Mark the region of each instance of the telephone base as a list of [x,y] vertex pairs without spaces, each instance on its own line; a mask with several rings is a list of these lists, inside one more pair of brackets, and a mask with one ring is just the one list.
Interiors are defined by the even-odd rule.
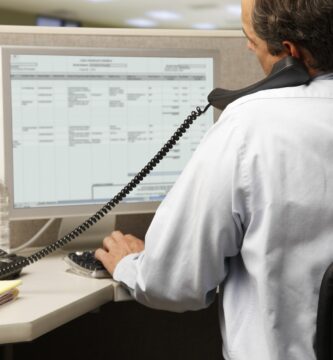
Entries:
[[[0,250],[0,270],[8,268],[11,264],[15,264],[17,261],[21,261],[25,259],[23,256],[19,256],[14,254],[10,254],[5,251],[1,249]],[[16,268],[18,269],[14,270],[8,274],[0,276],[0,280],[10,280],[18,278],[21,272],[22,268]]]

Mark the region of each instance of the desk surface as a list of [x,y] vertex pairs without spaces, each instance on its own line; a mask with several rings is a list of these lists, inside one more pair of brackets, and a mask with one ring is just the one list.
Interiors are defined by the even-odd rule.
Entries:
[[71,273],[63,259],[65,253],[59,251],[23,269],[22,273],[19,297],[14,301],[0,306],[0,344],[27,341],[32,340],[75,318],[80,316],[112,300],[119,301],[129,299],[129,295],[118,283],[110,279],[94,279],[81,276]]

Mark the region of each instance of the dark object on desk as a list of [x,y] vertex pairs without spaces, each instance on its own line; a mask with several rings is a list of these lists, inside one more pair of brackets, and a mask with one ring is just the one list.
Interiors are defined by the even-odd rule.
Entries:
[[17,263],[25,260],[25,257],[16,255],[14,254],[9,254],[3,250],[0,249],[0,269],[13,267],[12,268],[12,272],[8,274],[1,276],[0,275],[0,280],[9,280],[17,278],[20,274],[22,269],[22,266],[16,266]]
[[64,259],[66,263],[70,265],[70,269],[71,271],[80,275],[96,278],[107,278],[111,277],[110,273],[106,270],[101,262],[95,258],[94,253],[95,253],[94,249],[89,251],[82,251],[72,252],[67,255]]

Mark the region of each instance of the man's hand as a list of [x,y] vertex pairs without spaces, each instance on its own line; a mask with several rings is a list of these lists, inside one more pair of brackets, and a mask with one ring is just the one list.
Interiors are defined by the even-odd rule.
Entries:
[[144,242],[132,235],[128,234],[125,235],[119,231],[114,231],[108,237],[104,238],[103,243],[103,249],[96,249],[95,255],[96,259],[102,262],[105,268],[112,274],[113,274],[115,268],[119,261],[124,257],[132,253],[136,253],[140,252],[144,250]]

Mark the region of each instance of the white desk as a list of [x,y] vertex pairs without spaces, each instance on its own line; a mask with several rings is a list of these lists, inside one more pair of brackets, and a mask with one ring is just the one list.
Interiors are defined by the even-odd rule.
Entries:
[[119,301],[131,299],[128,294],[117,282],[110,279],[93,279],[84,277],[68,272],[68,266],[63,259],[65,252],[59,251],[23,269],[21,278],[23,283],[19,288],[19,297],[14,301],[0,306],[0,344],[30,341],[98,307],[110,301]]

